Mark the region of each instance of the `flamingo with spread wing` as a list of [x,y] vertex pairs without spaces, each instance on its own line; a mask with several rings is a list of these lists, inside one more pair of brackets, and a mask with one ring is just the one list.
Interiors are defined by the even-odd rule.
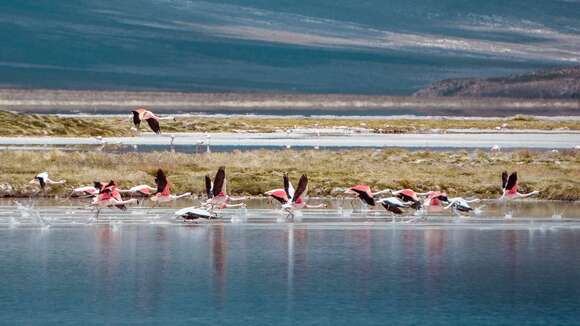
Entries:
[[284,188],[271,190],[265,193],[267,195],[280,202],[283,210],[289,213],[289,216],[294,216],[294,211],[304,208],[319,208],[326,207],[326,204],[312,205],[308,205],[305,200],[308,187],[308,179],[306,174],[303,174],[299,180],[298,186],[295,191],[286,172],[283,176],[283,182]]
[[502,195],[499,200],[508,199],[513,199],[524,198],[539,194],[539,191],[533,191],[529,193],[523,194],[518,191],[518,177],[517,172],[514,172],[508,176],[508,172],[503,170],[502,175]]
[[220,166],[212,182],[210,175],[206,175],[204,179],[205,183],[205,188],[208,199],[205,204],[207,206],[211,209],[216,208],[222,209],[224,208],[241,207],[245,207],[245,203],[233,204],[229,204],[230,201],[241,201],[246,199],[246,197],[234,197],[227,195],[226,187],[227,183],[225,168],[224,166]]

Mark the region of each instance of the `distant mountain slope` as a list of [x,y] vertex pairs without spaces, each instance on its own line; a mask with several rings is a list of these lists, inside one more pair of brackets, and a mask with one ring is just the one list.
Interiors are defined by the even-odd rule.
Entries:
[[567,99],[580,99],[580,66],[557,68],[544,70],[523,74],[492,78],[480,78],[450,79],[436,82],[416,92],[413,96],[422,97],[453,96],[462,97],[502,97],[525,98],[554,99],[558,98]]

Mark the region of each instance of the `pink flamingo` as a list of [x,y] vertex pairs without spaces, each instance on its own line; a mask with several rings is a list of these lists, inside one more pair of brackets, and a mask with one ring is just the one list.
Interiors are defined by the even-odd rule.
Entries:
[[438,191],[430,191],[425,194],[427,196],[426,197],[423,203],[423,206],[427,209],[432,212],[437,211],[442,211],[444,207],[444,203],[448,203],[449,199],[446,193]]
[[117,188],[115,181],[111,180],[108,184],[104,186],[97,196],[93,200],[90,206],[97,207],[97,213],[96,217],[98,218],[101,208],[108,207],[115,207],[122,210],[126,210],[127,209],[126,205],[135,203],[139,202],[135,199],[123,200]]
[[148,197],[152,195],[155,192],[156,188],[154,188],[148,185],[142,184],[144,185],[139,185],[129,188],[131,189],[125,190],[119,190],[119,192],[124,193],[130,193],[132,197],[134,195],[138,195],[142,197]]
[[205,176],[205,188],[208,199],[205,204],[210,210],[216,207],[220,209],[226,208],[239,207],[245,207],[245,203],[233,204],[229,204],[230,201],[238,201],[245,200],[247,197],[234,197],[228,196],[226,190],[227,180],[224,166],[220,166],[212,182],[211,177],[208,175]]
[[180,195],[172,195],[170,191],[170,185],[166,176],[162,170],[158,169],[155,181],[157,185],[157,189],[155,194],[149,198],[155,203],[154,206],[159,206],[160,203],[171,202],[184,197],[192,195],[188,192]]
[[267,195],[280,202],[283,210],[289,213],[289,216],[294,217],[294,211],[304,208],[319,208],[326,207],[326,204],[312,205],[308,205],[302,197],[306,197],[308,185],[308,177],[304,173],[300,179],[298,185],[298,187],[295,191],[288,177],[287,173],[284,173],[283,180],[284,188],[271,190],[265,193]]
[[354,194],[365,204],[371,206],[375,206],[376,203],[374,197],[380,194],[390,192],[390,190],[384,190],[376,192],[372,192],[370,187],[367,185],[356,185],[346,190],[344,194]]
[[422,193],[418,193],[411,189],[401,189],[403,190],[391,191],[391,193],[406,203],[410,203],[410,207],[411,207],[417,210],[421,208],[421,203],[418,196],[421,195],[425,195]]
[[78,196],[79,197],[84,197],[84,198],[97,196],[104,186],[99,182],[98,181],[94,181],[92,186],[86,186],[75,188],[74,188],[69,196],[70,197],[74,195]]
[[171,119],[176,120],[172,117],[160,117],[156,115],[152,112],[142,107],[139,107],[132,111],[133,117],[133,122],[136,129],[139,129],[141,121],[145,120],[148,124],[152,131],[157,134],[161,133],[159,122],[159,120]]
[[533,191],[529,193],[525,194],[518,192],[518,179],[517,172],[513,172],[508,178],[508,172],[503,170],[502,175],[502,195],[499,200],[508,199],[513,199],[524,198],[538,194],[539,194],[539,191]]

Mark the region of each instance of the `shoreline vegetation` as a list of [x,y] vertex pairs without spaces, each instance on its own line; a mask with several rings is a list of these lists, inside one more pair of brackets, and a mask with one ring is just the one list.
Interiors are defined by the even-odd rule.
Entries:
[[38,173],[48,171],[52,179],[67,179],[66,185],[49,186],[48,195],[64,197],[69,195],[72,188],[91,184],[96,180],[103,181],[116,180],[121,188],[125,189],[138,184],[154,185],[154,172],[161,167],[168,175],[174,193],[191,192],[199,196],[204,192],[203,176],[208,173],[213,175],[219,166],[226,165],[228,180],[228,192],[232,195],[259,195],[268,190],[281,187],[282,172],[288,172],[293,179],[306,172],[309,178],[309,196],[340,196],[345,189],[356,184],[369,184],[373,190],[411,188],[418,191],[441,190],[452,196],[477,197],[483,199],[497,199],[500,195],[500,175],[503,170],[517,171],[520,177],[520,188],[525,192],[536,190],[541,191],[537,199],[580,201],[580,151],[570,150],[554,152],[533,152],[525,150],[510,152],[459,151],[449,152],[411,151],[399,149],[358,149],[341,151],[313,150],[298,151],[292,150],[277,151],[261,150],[242,152],[191,154],[163,152],[114,154],[110,153],[53,151],[40,153],[31,151],[0,152],[0,197],[30,197],[39,191],[39,186],[27,183]]
[[[177,117],[176,121],[170,120],[163,120],[161,126],[163,133],[195,132],[234,132],[247,133],[260,132],[267,133],[285,131],[297,128],[343,128],[363,130],[374,133],[402,133],[443,132],[450,129],[515,130],[545,130],[576,131],[580,130],[580,120],[553,120],[524,115],[517,115],[512,117],[493,119],[416,119],[340,118],[326,118],[322,119],[303,117],[261,117],[243,116],[227,117],[191,116]],[[4,122],[0,132],[0,136],[53,136],[84,137],[93,136],[111,137],[132,136],[138,134],[131,129],[132,123],[128,112],[126,117],[118,116],[64,117],[56,115],[44,115],[17,113],[0,110],[0,121]],[[142,131],[147,131],[147,125],[142,125]]]

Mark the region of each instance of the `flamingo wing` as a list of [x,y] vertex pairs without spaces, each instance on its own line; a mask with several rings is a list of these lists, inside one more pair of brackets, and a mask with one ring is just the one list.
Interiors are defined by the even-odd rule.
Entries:
[[40,177],[36,177],[36,178],[39,182],[41,189],[43,189],[44,191],[46,184],[46,183],[44,179],[45,178]]
[[288,198],[286,194],[285,190],[281,189],[278,189],[267,192],[266,194],[273,198],[282,204],[284,204],[288,203]]
[[403,212],[400,208],[394,205],[393,205],[387,201],[383,201],[382,204],[382,205],[386,210],[396,214],[402,214]]
[[294,196],[292,197],[292,201],[295,202],[302,196],[306,194],[307,190],[308,180],[307,176],[305,174],[303,175],[302,175],[299,181],[298,186],[295,192],[294,191]]
[[157,190],[156,193],[161,193],[165,192],[168,185],[168,181],[166,176],[162,170],[163,169],[158,169],[156,177],[155,182],[157,186]]
[[209,175],[206,175],[204,179],[205,179],[205,186],[206,194],[208,197],[209,198],[213,198],[212,187],[213,186],[212,183],[211,179]]
[[502,189],[506,189],[506,187],[508,180],[508,173],[507,171],[503,171],[501,176],[502,178]]
[[514,188],[517,184],[517,172],[513,172],[509,177],[506,184],[505,189],[510,190]]
[[357,189],[355,189],[354,187],[350,189],[355,192],[356,192],[360,199],[367,203],[369,205],[373,206],[375,205],[375,201],[373,197],[369,195],[370,194],[366,191],[364,191]]
[[159,135],[160,132],[160,126],[158,120],[154,118],[150,118],[146,120],[148,124],[152,131]]
[[134,110],[133,112],[132,110],[133,118],[133,122],[136,128],[139,128],[141,121],[140,115],[138,111]]
[[223,190],[225,183],[225,176],[226,178],[225,171],[225,167],[221,166],[218,170],[214,179],[214,181],[212,191],[214,197],[220,194]]
[[294,193],[294,190],[289,180],[288,174],[286,173],[284,173],[283,178],[284,192],[285,190],[286,195],[288,198],[292,198]]
[[99,192],[103,189],[103,187],[102,183],[98,181],[94,181],[93,183],[94,187],[98,190],[96,191]]

